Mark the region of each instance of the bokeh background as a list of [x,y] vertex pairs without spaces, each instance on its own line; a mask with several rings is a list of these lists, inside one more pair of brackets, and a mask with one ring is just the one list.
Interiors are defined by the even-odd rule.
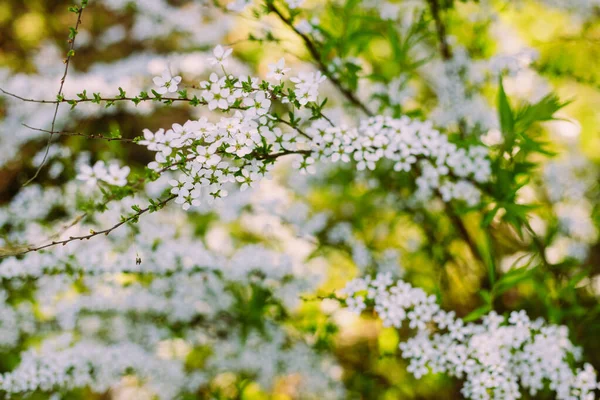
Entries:
[[[585,205],[576,209],[565,203],[561,209],[580,210],[568,216],[573,232],[548,243],[547,253],[556,267],[552,270],[536,270],[497,298],[494,305],[498,312],[520,309],[570,327],[573,342],[582,346],[587,360],[600,369],[600,248],[596,231],[598,224],[598,164],[600,160],[600,16],[598,8],[572,7],[566,2],[511,1],[507,2],[457,2],[444,18],[457,58],[463,53],[475,63],[499,53],[515,53],[525,47],[537,54],[530,66],[505,80],[506,91],[515,99],[537,99],[550,89],[569,104],[559,112],[561,120],[535,126],[557,154],[555,161],[542,160],[536,174],[519,196],[538,202],[538,219],[546,221],[548,232],[560,225],[561,206],[548,199],[549,182],[559,180],[558,192],[575,186]],[[264,76],[270,63],[283,56],[292,68],[308,69],[306,51],[300,41],[274,18],[253,19],[251,15],[238,16],[218,10],[215,5],[183,0],[130,2],[91,0],[83,19],[65,89],[68,98],[84,89],[109,95],[121,87],[130,92],[151,88],[151,81],[169,62],[183,77],[189,88],[207,75],[206,53],[219,43],[234,46],[237,69]],[[464,316],[481,307],[481,291],[488,289],[485,274],[438,210],[397,212],[394,201],[386,202],[387,193],[398,190],[402,182],[389,182],[390,186],[372,185],[370,179],[386,182],[385,174],[357,178],[355,171],[342,168],[323,171],[324,178],[311,181],[311,190],[300,194],[311,215],[327,214],[328,220],[312,233],[321,244],[312,256],[322,257],[326,278],[316,292],[324,295],[338,289],[357,274],[361,251],[383,254],[387,249],[397,250],[405,279],[439,297],[444,307]],[[331,353],[343,369],[340,375],[350,399],[460,399],[460,382],[436,375],[414,380],[396,350],[405,332],[383,327],[377,319],[341,312],[335,300],[314,301],[309,293],[290,323],[299,331],[310,334],[315,346]],[[452,89],[436,87],[434,67],[413,65],[437,48],[430,24],[415,33],[420,45],[406,52],[393,46],[407,37],[390,37],[387,21],[369,17],[373,9],[354,7],[355,2],[328,4],[308,0],[303,7],[314,10],[324,25],[334,28],[346,11],[362,33],[348,38],[346,58],[359,57],[356,63],[380,79],[385,88],[357,79],[355,90],[366,98],[372,93],[398,97],[393,113],[399,114],[407,110],[417,117],[433,115],[444,101],[452,103]],[[73,20],[68,1],[36,0],[3,0],[0,4],[0,87],[28,98],[54,99],[68,46],[65,39]],[[7,96],[0,96],[0,207],[8,208],[37,169],[47,142],[47,135],[24,127],[22,123],[47,129],[53,106],[21,103]],[[154,130],[204,113],[191,107],[144,104],[103,108],[97,105],[78,106],[72,113],[63,104],[57,120],[61,129],[134,138],[145,128]],[[63,185],[74,177],[74,156],[85,151],[91,159],[121,159],[135,171],[141,171],[154,157],[141,146],[75,137],[62,136],[54,140],[56,152],[33,184],[43,188]],[[506,224],[498,223],[491,228],[501,269],[509,271],[532,246]],[[216,226],[227,228],[236,245],[265,241],[235,222],[224,223],[211,212],[194,212],[188,217],[199,238]],[[255,384],[240,386],[222,378],[219,398],[292,398],[283,383],[269,393]],[[473,86],[479,105],[486,103],[494,120],[497,79]],[[0,353],[0,372],[9,371],[18,364],[24,344]],[[414,19],[425,1],[398,1],[405,19]],[[351,244],[334,241],[330,232],[343,222],[356,241]],[[116,392],[97,395],[87,391],[72,391],[64,399],[112,398]],[[293,187],[289,165],[278,168],[277,179]],[[405,75],[410,83],[387,92],[390,80]],[[581,239],[575,255],[571,252],[578,227],[589,233]],[[492,139],[498,133],[492,123],[476,127]],[[475,232],[482,216],[467,214],[467,225]],[[67,211],[57,207],[48,219],[49,227]],[[14,226],[8,220],[0,231],[6,243]],[[334,106],[345,112],[333,88],[328,88]],[[542,392],[536,399],[551,396]],[[31,398],[48,398],[42,393]]]

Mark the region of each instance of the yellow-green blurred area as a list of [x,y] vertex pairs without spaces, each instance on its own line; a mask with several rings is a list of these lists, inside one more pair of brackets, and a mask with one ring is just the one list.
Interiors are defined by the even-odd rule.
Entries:
[[518,31],[529,45],[539,50],[540,58],[536,66],[544,77],[548,78],[561,98],[573,101],[563,112],[581,124],[581,136],[580,147],[585,156],[597,161],[599,160],[600,140],[600,63],[600,25],[597,18],[582,24],[581,19],[540,4],[532,4],[523,10],[509,9],[504,13],[506,21]]
[[[383,206],[364,183],[356,183],[342,173],[336,179],[338,183],[333,189],[321,188],[309,197],[314,210],[332,212],[334,221],[351,219],[363,241],[376,250],[395,248],[400,250],[406,278],[414,285],[436,295],[444,307],[464,317],[481,306],[486,274],[470,256],[466,243],[452,237],[451,221],[442,218],[430,221],[434,228],[428,238],[407,215],[398,216],[392,207]],[[577,120],[581,127],[579,145],[583,156],[600,163],[600,18],[585,20],[534,1],[498,2],[493,5],[503,22],[518,34],[518,41],[539,51],[540,56],[533,68],[552,85],[562,100],[572,101],[560,113],[561,118]],[[408,331],[383,328],[375,317],[358,318],[342,313],[332,303],[308,300],[293,323],[324,347],[331,346],[344,369],[343,376],[351,399],[460,399],[460,382],[440,375],[429,375],[417,381],[406,369],[406,363],[399,357],[398,342],[410,336]],[[47,41],[56,42],[66,56],[68,28],[74,24],[74,14],[67,11],[68,1],[34,0],[1,0],[0,5],[0,67],[7,67],[16,72],[35,73],[32,56]],[[599,326],[586,319],[587,307],[597,309],[597,300],[589,299],[572,309],[560,288],[539,294],[535,283],[527,282],[504,293],[494,302],[499,312],[525,307],[534,317],[539,316],[574,327],[573,340],[589,352],[586,357],[600,368]],[[239,28],[232,30],[227,42],[235,44],[236,53],[261,73],[265,73],[268,63],[283,55],[306,59],[302,44],[274,23],[276,37],[291,40],[280,50],[274,43],[266,44],[243,40],[255,25],[251,18],[239,18]],[[449,34],[477,57],[488,57],[501,49],[497,43],[505,32],[489,32],[468,17],[482,4],[456,2],[455,8],[445,14]],[[100,51],[89,44],[77,47],[72,67],[84,71],[95,62],[112,62],[138,51],[147,50],[163,53],[179,50],[180,36],[173,34],[168,37],[140,42],[125,39]],[[138,136],[143,128],[165,126],[187,116],[185,109],[164,109],[150,115],[133,116],[123,113],[91,120],[82,125],[91,132],[119,131],[127,138]],[[275,384],[274,394],[266,394],[255,382],[241,384],[225,373],[211,388],[223,398],[288,400],[293,398],[294,376]],[[319,250],[328,262],[328,279],[321,292],[330,293],[342,286],[358,272],[346,250],[330,246]],[[89,34],[88,43],[114,23],[130,26],[133,12],[117,15],[91,0],[83,18],[83,27]],[[94,153],[110,153],[140,167],[152,159],[147,153],[122,149],[118,143],[95,142],[89,143],[80,138],[65,138],[64,142],[75,151],[88,150]],[[393,51],[388,41],[376,37],[368,40],[361,54],[374,63],[383,63],[372,68],[383,75],[397,73],[399,67],[384,62]],[[13,196],[22,179],[24,165],[16,161],[0,172],[0,199],[5,202]],[[501,249],[507,254],[522,245],[514,231],[506,228],[493,233]],[[44,147],[45,141],[41,140],[23,147],[23,158],[29,158]],[[199,348],[190,355],[189,366],[201,367],[206,354]],[[478,214],[468,214],[465,219],[468,228],[477,226],[482,222]],[[257,240],[244,232],[237,232],[233,223],[232,232],[241,243]],[[197,233],[205,232],[211,218],[195,217],[198,225]],[[427,252],[410,252],[417,243],[433,241]],[[79,391],[68,398],[79,399],[106,398]],[[496,87],[486,93],[491,105],[495,103]],[[599,260],[600,249],[595,246],[591,260]],[[307,2],[304,7],[318,6],[322,2]],[[547,287],[553,288],[553,277],[547,277]],[[543,392],[536,397],[527,396],[523,398],[550,398]],[[172,0],[172,5],[185,4],[184,0]],[[485,240],[477,238],[481,248],[487,246]],[[327,22],[328,16],[322,13],[321,20]],[[564,319],[570,311],[574,316]],[[0,99],[0,118],[3,112]]]

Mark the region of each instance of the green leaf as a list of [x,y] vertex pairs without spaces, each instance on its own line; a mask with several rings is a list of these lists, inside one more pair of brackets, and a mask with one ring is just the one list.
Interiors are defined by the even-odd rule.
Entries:
[[488,304],[485,305],[480,307],[476,309],[462,319],[466,322],[471,322],[476,320],[480,318],[484,315],[491,311],[491,306]]
[[524,267],[512,269],[501,277],[496,283],[493,288],[494,293],[497,295],[501,294],[513,288],[520,283],[530,278],[533,273],[536,269],[526,266]]
[[511,149],[515,139],[515,120],[514,115],[507,97],[503,86],[502,77],[500,77],[499,80],[498,106],[499,118],[502,132],[504,136],[506,149]]
[[493,209],[486,213],[481,223],[482,228],[485,228],[490,225],[496,215],[500,209],[500,205],[495,205]]
[[481,290],[479,293],[482,298],[485,302],[487,304],[491,305],[493,300],[492,294],[487,290]]
[[554,120],[555,113],[570,103],[570,101],[565,102],[561,102],[555,94],[551,93],[543,98],[538,102],[534,104],[529,104],[521,107],[517,113],[517,125],[516,127],[519,132],[524,132],[531,127],[532,123]]
[[72,40],[75,38],[78,32],[77,31],[74,27],[69,27],[69,39]]

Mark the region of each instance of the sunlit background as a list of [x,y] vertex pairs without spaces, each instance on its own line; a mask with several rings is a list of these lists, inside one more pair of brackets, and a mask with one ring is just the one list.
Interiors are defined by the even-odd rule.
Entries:
[[[518,192],[519,203],[536,203],[530,223],[541,236],[551,235],[544,254],[555,269],[536,269],[495,298],[493,306],[500,313],[524,309],[532,316],[569,327],[572,341],[583,347],[584,358],[600,369],[600,248],[598,244],[598,163],[600,159],[600,19],[599,8],[567,5],[567,1],[458,1],[444,15],[453,56],[471,67],[465,78],[469,103],[460,103],[454,86],[446,85],[431,22],[426,15],[423,27],[410,31],[427,7],[427,1],[409,0],[384,4],[400,16],[394,20],[379,19],[380,3],[359,6],[357,1],[325,3],[308,0],[302,5],[308,19],[318,16],[321,24],[344,40],[346,54],[333,54],[362,68],[353,90],[372,107],[388,114],[430,118],[438,126],[475,132],[492,146],[501,136],[496,107],[498,80],[485,76],[490,68],[515,70],[504,78],[504,87],[514,104],[537,101],[552,91],[569,104],[558,112],[558,120],[535,125],[533,130],[547,140],[556,158],[539,157],[535,175]],[[278,164],[272,181],[264,181],[244,199],[236,193],[216,211],[206,208],[186,213],[174,206],[162,219],[159,213],[148,216],[149,223],[140,222],[140,231],[160,237],[156,229],[177,230],[174,241],[196,242],[216,253],[228,254],[245,245],[260,244],[290,256],[295,267],[314,271],[316,285],[308,282],[287,299],[294,314],[286,316],[284,331],[326,354],[328,378],[345,388],[344,393],[314,398],[384,399],[460,399],[461,381],[436,374],[415,379],[398,353],[398,345],[409,331],[382,327],[380,320],[368,315],[356,316],[333,299],[321,300],[364,271],[364,265],[392,263],[392,268],[413,284],[437,296],[443,307],[465,317],[485,304],[481,292],[490,289],[485,269],[458,238],[440,203],[432,203],[430,213],[395,208],[405,189],[401,180],[387,180],[385,170],[365,174],[338,165],[318,166],[317,178],[298,176],[290,160]],[[121,86],[129,95],[153,88],[151,80],[167,67],[183,77],[182,87],[192,91],[212,70],[207,59],[217,43],[235,49],[230,68],[235,74],[267,75],[268,65],[283,57],[296,72],[315,69],[301,40],[273,15],[257,18],[248,10],[238,15],[197,1],[148,1],[91,0],[84,13],[64,91],[67,99],[84,90],[111,98]],[[64,227],[82,204],[81,199],[66,202],[60,197],[76,189],[72,183],[79,161],[118,159],[140,175],[155,155],[136,144],[63,135],[53,139],[48,159],[35,181],[23,187],[43,163],[48,134],[25,126],[49,130],[55,106],[24,102],[9,96],[0,96],[0,243],[8,253],[15,240],[35,244],[59,229],[65,235],[85,234],[91,226],[106,227],[105,220],[117,220],[119,211],[88,221],[89,225]],[[55,99],[68,48],[66,37],[75,20],[68,1],[33,0],[0,2],[0,88],[30,99]],[[108,107],[87,102],[70,111],[68,103],[59,107],[57,129],[130,139],[186,119],[214,115],[205,108],[145,102]],[[0,373],[18,366],[24,349],[39,346],[46,338],[57,337],[65,326],[53,320],[59,301],[89,294],[83,283],[77,281],[59,295],[47,284],[46,293],[25,279],[16,285],[4,276],[2,291],[6,304],[26,304],[18,321],[31,324],[0,350]],[[218,374],[201,390],[192,391],[188,398],[302,399],[300,388],[313,384],[290,374],[265,382],[232,369]],[[496,245],[499,272],[530,265],[526,254],[534,245],[497,217],[489,228]],[[191,344],[171,325],[171,338],[159,341],[157,360],[183,358],[187,369],[203,371],[211,354],[225,351],[218,346]],[[133,373],[105,393],[95,393],[89,388],[34,394],[31,399],[130,399],[153,398]],[[330,83],[323,89],[335,120],[350,123],[356,115]],[[75,331],[111,330],[102,313],[91,308]],[[484,216],[472,211],[464,216],[467,228],[482,248],[488,246],[478,230]],[[116,274],[110,279],[123,286],[149,283],[151,279],[133,274]],[[254,364],[270,350],[262,344],[236,362]],[[141,245],[125,250],[131,261],[148,259]],[[166,182],[146,187],[147,196],[159,196]],[[114,234],[117,241],[133,240],[133,229]],[[512,54],[511,59],[485,62],[498,54]],[[122,318],[138,323],[134,310],[128,310]],[[110,291],[104,298],[129,300]],[[72,244],[81,248],[94,243],[93,239]],[[544,392],[523,398],[553,398]],[[161,328],[160,318],[143,322]],[[143,323],[130,329],[145,330]],[[463,112],[465,120],[452,119]]]

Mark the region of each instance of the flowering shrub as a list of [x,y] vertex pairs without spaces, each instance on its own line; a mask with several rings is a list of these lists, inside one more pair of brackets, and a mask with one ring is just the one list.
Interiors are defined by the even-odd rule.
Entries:
[[[598,88],[600,67],[585,74],[559,57],[553,47],[594,66],[600,8],[598,2],[426,0],[325,2],[242,0],[207,3],[176,1],[86,0],[57,9],[43,2],[34,7],[11,0],[0,11],[15,15],[12,29],[0,28],[19,51],[0,56],[0,367],[1,398],[322,399],[363,398],[594,399],[600,389],[596,369],[600,364],[600,322],[598,264],[598,174],[588,130],[597,125],[597,113],[586,119],[579,111],[595,106],[591,95],[562,96],[574,82],[581,91]],[[542,44],[529,17],[557,24]]]

